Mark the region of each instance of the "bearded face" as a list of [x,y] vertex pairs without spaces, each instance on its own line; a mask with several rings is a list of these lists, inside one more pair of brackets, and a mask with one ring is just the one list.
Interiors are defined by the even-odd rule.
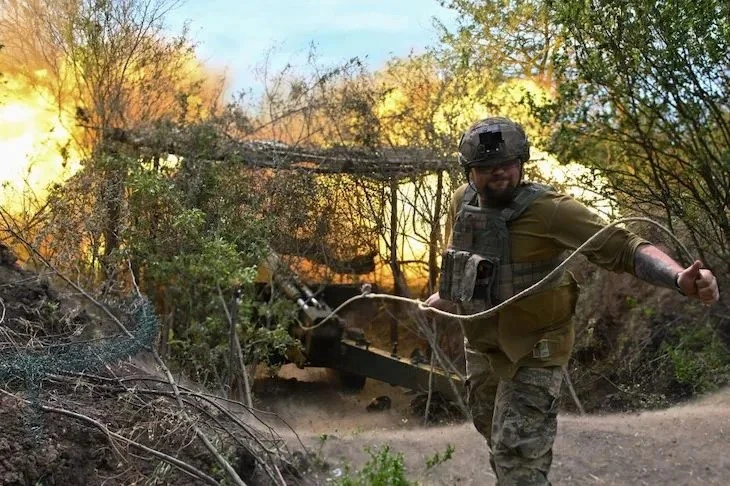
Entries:
[[502,164],[484,167],[473,167],[470,171],[471,179],[475,187],[481,196],[485,198],[487,204],[494,205],[499,205],[509,203],[514,197],[520,182],[522,169],[519,159]]

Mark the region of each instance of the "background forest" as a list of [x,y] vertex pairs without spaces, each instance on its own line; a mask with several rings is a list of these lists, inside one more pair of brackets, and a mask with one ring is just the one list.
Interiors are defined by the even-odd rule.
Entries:
[[[722,1],[443,1],[459,15],[456,29],[440,25],[441,40],[424,54],[392,59],[383,69],[372,71],[356,57],[341,65],[322,65],[314,54],[308,67],[268,72],[263,94],[224,98],[225,80],[206,71],[186,30],[173,37],[166,34],[165,17],[177,2],[165,0],[0,0],[0,109],[39,96],[55,105],[59,137],[52,155],[77,170],[68,179],[55,181],[45,193],[4,191],[0,213],[0,239],[31,268],[65,278],[99,301],[121,304],[138,291],[149,298],[161,324],[156,349],[172,369],[226,396],[246,364],[279,364],[271,359],[296,343],[287,331],[296,318],[296,307],[285,299],[257,299],[256,284],[265,280],[260,263],[273,248],[311,285],[374,283],[382,292],[422,299],[435,289],[444,238],[442,226],[452,191],[465,180],[454,157],[460,135],[473,121],[486,116],[508,116],[524,125],[534,146],[526,177],[569,192],[610,219],[642,215],[664,224],[719,277],[722,303],[707,309],[623,275],[613,275],[580,262],[571,266],[583,289],[577,317],[577,348],[569,369],[578,396],[586,410],[631,409],[661,406],[727,385],[730,375],[730,301],[725,290],[730,281],[730,8]],[[395,320],[417,341],[424,341],[460,370],[458,325],[421,321],[414,306],[402,306],[378,326]],[[630,227],[687,264],[681,248],[651,225]],[[241,363],[231,359],[230,322],[234,307]],[[111,329],[94,329],[91,338],[112,333]]]

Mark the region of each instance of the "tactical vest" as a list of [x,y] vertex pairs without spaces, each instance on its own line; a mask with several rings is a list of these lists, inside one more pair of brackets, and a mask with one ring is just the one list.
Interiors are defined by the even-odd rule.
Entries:
[[[466,189],[454,222],[452,243],[443,256],[442,260],[439,292],[441,296],[460,304],[471,302],[480,303],[479,307],[491,307],[530,287],[541,280],[564,260],[560,257],[536,262],[512,263],[508,224],[517,218],[529,207],[531,203],[551,188],[539,184],[527,183],[519,186],[515,196],[508,206],[499,208],[479,207],[477,193],[471,184]],[[560,272],[544,286],[558,281],[561,277]]]

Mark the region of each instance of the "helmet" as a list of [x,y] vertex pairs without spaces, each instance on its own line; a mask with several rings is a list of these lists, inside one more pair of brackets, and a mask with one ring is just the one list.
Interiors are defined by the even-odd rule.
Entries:
[[504,117],[490,117],[477,122],[470,127],[461,138],[459,145],[459,161],[461,166],[467,170],[473,167],[487,167],[497,165],[518,159],[522,164],[530,158],[529,142],[522,127],[518,124]]

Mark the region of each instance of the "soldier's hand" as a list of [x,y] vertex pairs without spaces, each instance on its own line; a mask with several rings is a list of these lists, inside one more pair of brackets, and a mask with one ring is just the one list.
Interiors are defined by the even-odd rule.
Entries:
[[441,298],[439,293],[437,292],[428,297],[425,302],[425,306],[431,307],[448,312],[454,312],[456,309],[456,304],[449,300]]
[[688,296],[698,298],[703,304],[708,305],[715,303],[719,300],[719,291],[716,278],[711,271],[702,267],[702,263],[698,260],[684,270],[680,272],[677,277],[677,284],[682,293]]

